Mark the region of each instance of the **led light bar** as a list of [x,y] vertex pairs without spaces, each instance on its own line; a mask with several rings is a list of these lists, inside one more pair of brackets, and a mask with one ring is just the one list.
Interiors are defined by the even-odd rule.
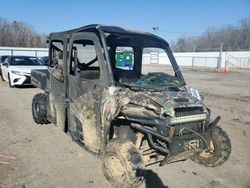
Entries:
[[196,114],[198,115],[183,116],[179,117],[171,118],[170,123],[170,125],[175,125],[185,123],[200,121],[206,120],[207,118],[207,114]]

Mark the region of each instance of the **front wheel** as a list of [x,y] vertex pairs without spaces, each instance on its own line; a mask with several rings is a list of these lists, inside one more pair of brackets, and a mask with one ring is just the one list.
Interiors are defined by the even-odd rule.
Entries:
[[8,73],[8,83],[10,88],[13,88],[14,87],[11,83],[10,75]]
[[0,70],[1,80],[4,81],[4,79],[1,67],[0,66]]
[[110,142],[107,147],[105,157],[104,155],[102,168],[105,176],[110,183],[112,183],[113,186],[118,187],[128,188],[129,187],[137,187],[141,185],[144,179],[143,173],[144,173],[143,169],[145,168],[141,153],[140,152],[135,146],[132,142],[120,139],[119,141],[118,139]]
[[200,153],[198,153],[191,158],[194,161],[202,165],[209,167],[213,167],[218,166],[222,164],[227,161],[230,155],[231,151],[231,143],[229,138],[224,130],[220,127],[216,126],[212,133],[211,138],[211,140],[207,149]]

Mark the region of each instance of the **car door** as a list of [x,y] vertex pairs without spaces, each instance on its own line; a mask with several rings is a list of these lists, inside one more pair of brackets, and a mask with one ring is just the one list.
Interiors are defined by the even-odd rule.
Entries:
[[101,138],[101,126],[100,128],[101,120],[101,104],[102,94],[106,85],[107,85],[106,80],[105,73],[106,69],[104,65],[104,59],[101,46],[97,37],[94,33],[83,32],[73,34],[70,40],[69,49],[69,56],[68,60],[69,72],[68,81],[69,79],[68,92],[69,105],[68,107],[69,131],[73,136],[75,135],[78,142],[82,144],[89,150],[97,154],[100,150]]
[[50,49],[49,47],[49,63],[48,67],[49,75],[48,86],[47,90],[49,91],[48,94],[48,104],[47,108],[48,114],[48,120],[55,124],[58,127],[62,130],[65,131],[66,108],[65,106],[66,84],[66,77],[65,73],[67,72],[67,40],[66,35],[60,34],[61,35],[53,34],[49,37],[50,44],[49,42]]

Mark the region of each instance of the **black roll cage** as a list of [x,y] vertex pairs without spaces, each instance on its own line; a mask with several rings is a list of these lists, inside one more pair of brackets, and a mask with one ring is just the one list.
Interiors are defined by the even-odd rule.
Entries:
[[98,24],[93,24],[87,26],[81,27],[77,29],[70,30],[62,32],[55,32],[50,34],[49,39],[54,38],[53,36],[67,35],[67,41],[69,44],[69,40],[72,35],[72,34],[76,33],[85,32],[93,32],[96,34],[100,41],[100,43],[103,49],[104,58],[105,60],[104,62],[106,65],[109,77],[110,77],[109,81],[110,81],[109,85],[114,87],[115,83],[109,53],[105,34],[127,35],[128,36],[135,37],[139,36],[146,39],[151,41],[152,42],[157,46],[164,49],[168,55],[170,61],[177,77],[179,78],[181,82],[185,84],[185,81],[177,63],[170,48],[168,43],[163,39],[157,36],[150,33],[140,32],[131,30],[127,30],[120,27],[114,26],[106,26]]

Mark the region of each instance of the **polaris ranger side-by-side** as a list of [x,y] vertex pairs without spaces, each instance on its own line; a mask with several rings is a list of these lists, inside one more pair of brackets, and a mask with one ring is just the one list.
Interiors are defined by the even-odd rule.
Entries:
[[49,34],[49,61],[48,70],[32,71],[32,83],[45,91],[34,96],[32,104],[33,118],[37,124],[53,123],[63,131],[71,136],[73,140],[90,152],[102,159],[102,166],[105,177],[116,187],[138,187],[143,181],[144,173],[147,166],[157,163],[161,166],[174,162],[189,159],[206,166],[214,167],[222,164],[228,159],[231,152],[231,145],[230,140],[225,132],[218,124],[220,117],[210,121],[210,109],[205,106],[198,91],[186,85],[185,81],[167,42],[152,34],[129,30],[118,27],[98,25],[90,25],[69,31],[53,33]]

